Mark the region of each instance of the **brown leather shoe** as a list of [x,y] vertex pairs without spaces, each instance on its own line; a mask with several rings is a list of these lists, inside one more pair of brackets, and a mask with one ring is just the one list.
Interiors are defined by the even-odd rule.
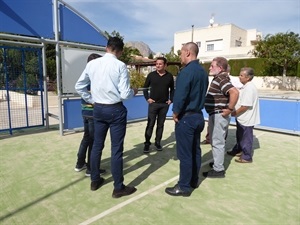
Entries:
[[242,159],[243,158],[241,158],[235,159],[235,162],[242,163],[252,163],[252,159],[251,161],[249,160],[250,161],[246,160]]
[[135,193],[137,189],[134,187],[128,186],[124,186],[123,189],[119,190],[114,190],[112,194],[112,197],[115,198],[121,198],[119,197],[130,195],[134,193],[134,191]]
[[235,155],[235,156],[240,157],[242,154],[242,152],[240,152]]
[[211,143],[207,140],[205,140],[200,143],[202,144],[209,144]]
[[227,154],[231,156],[241,156],[242,152],[231,151],[227,151]]
[[92,181],[91,184],[91,189],[92,191],[96,191],[98,189],[103,185],[104,181],[104,180],[101,176],[100,180],[96,181]]

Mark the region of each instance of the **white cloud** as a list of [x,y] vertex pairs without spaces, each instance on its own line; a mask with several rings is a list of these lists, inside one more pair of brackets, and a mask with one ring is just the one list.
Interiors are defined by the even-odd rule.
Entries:
[[115,30],[125,37],[125,41],[142,41],[149,45],[152,50],[156,52],[168,53],[173,45],[175,32],[190,29],[193,24],[195,28],[205,27],[209,25],[209,20],[213,12],[215,15],[215,23],[224,24],[232,23],[244,29],[256,29],[265,35],[269,33],[274,34],[280,32],[292,31],[298,33],[300,29],[300,0],[231,0],[227,1],[215,0],[150,0],[64,0],[69,4],[97,25],[101,30],[111,32]]

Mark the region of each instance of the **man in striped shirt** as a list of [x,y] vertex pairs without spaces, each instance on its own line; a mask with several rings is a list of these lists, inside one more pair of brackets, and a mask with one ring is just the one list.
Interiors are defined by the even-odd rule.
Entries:
[[208,123],[210,137],[211,139],[212,151],[214,162],[211,166],[212,166],[212,170],[203,173],[204,176],[210,178],[221,178],[225,177],[224,159],[225,147],[225,140],[230,120],[231,114],[237,102],[239,94],[239,91],[234,87],[230,81],[230,78],[227,71],[228,66],[228,62],[225,58],[221,57],[215,57],[212,62],[209,69],[209,75],[213,75],[214,77],[210,85],[205,101],[205,108],[209,116]]

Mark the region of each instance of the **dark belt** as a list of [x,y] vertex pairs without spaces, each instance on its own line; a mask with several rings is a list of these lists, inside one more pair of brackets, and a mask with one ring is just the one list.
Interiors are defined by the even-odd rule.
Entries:
[[161,104],[168,104],[165,102],[154,102],[152,103]]
[[121,102],[111,104],[97,103],[95,101],[95,105],[106,106],[110,106],[123,105],[123,103]]
[[214,111],[208,114],[210,115],[219,114],[219,113],[223,113],[223,111],[221,110],[218,110]]

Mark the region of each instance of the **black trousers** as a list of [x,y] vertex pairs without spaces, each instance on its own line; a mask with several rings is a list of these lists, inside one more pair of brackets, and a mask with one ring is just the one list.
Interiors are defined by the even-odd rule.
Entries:
[[168,113],[169,105],[166,103],[150,103],[148,107],[148,119],[146,128],[145,133],[145,144],[150,144],[150,140],[152,136],[153,130],[156,122],[157,120],[156,133],[155,142],[160,143],[163,134],[164,124],[166,117],[167,111]]

